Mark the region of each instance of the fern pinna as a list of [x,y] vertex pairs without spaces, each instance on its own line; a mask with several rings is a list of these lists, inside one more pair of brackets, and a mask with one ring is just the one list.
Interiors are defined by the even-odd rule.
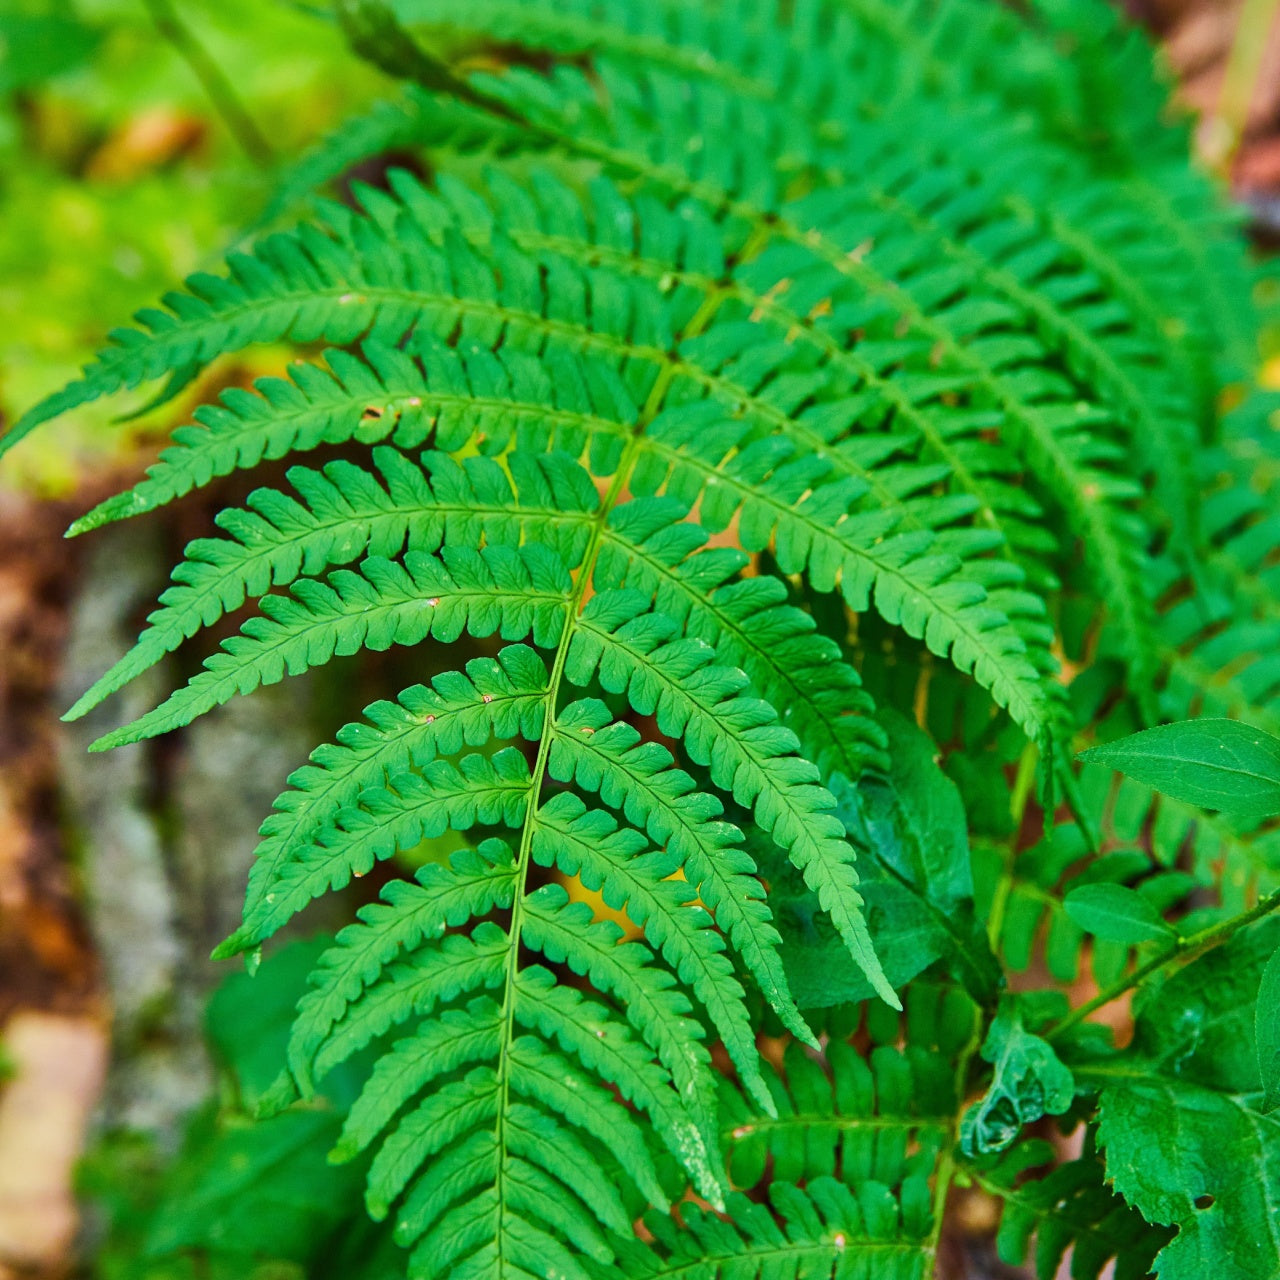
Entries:
[[[219,535],[192,541],[136,645],[74,705],[77,718],[202,631],[253,608],[186,686],[97,748],[173,732],[235,696],[364,650],[486,642],[479,655],[372,706],[298,770],[263,826],[241,926],[216,954],[250,956],[317,898],[449,831],[459,851],[389,884],[324,951],[297,1012],[275,1108],[312,1095],[338,1064],[374,1060],[333,1155],[368,1158],[367,1207],[409,1248],[411,1277],[658,1275],[918,1277],[932,1272],[950,1190],[975,1187],[1006,1205],[999,1249],[1050,1276],[1071,1248],[1074,1274],[1249,1274],[1278,1270],[1276,1152],[1248,1054],[1215,1084],[1213,1046],[1187,1040],[1229,936],[1259,968],[1276,877],[1271,834],[1072,766],[1073,746],[1209,706],[1260,725],[1274,714],[1273,664],[1243,667],[1273,628],[1274,499],[1244,474],[1267,440],[1264,414],[1218,421],[1219,392],[1255,359],[1250,264],[1210,184],[1187,166],[1146,46],[1096,0],[882,4],[865,0],[343,1],[338,13],[354,48],[408,84],[285,174],[269,218],[311,210],[121,329],[83,377],[16,423],[6,444],[55,415],[161,378],[169,400],[221,357],[254,344],[290,342],[307,358],[197,410],[140,482],[75,522],[74,534],[152,511],[222,476],[323,448],[328,458],[218,514]],[[1177,1189],[1206,1132],[1171,1174],[1144,1137],[1160,1099],[1194,1091],[1257,1161],[1258,1194],[1220,1188],[1212,1161]],[[1060,984],[1087,974],[1101,994],[1072,1011],[1059,991],[1007,994],[1003,974],[1039,959]],[[319,192],[357,162],[392,149],[421,158],[337,204]],[[1179,927],[1093,925],[1071,905],[1087,885]],[[1136,1043],[1120,1052],[1086,1014],[1143,983]],[[1084,1153],[1054,1168],[1043,1131],[1051,1118],[1088,1127]],[[1257,982],[1232,988],[1240,1028],[1254,1015]],[[762,1030],[790,1045],[770,1066],[757,1048]],[[596,918],[593,892],[629,926]]]

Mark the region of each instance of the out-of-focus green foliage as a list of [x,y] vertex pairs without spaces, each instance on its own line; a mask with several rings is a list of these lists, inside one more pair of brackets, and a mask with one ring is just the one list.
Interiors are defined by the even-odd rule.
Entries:
[[[227,127],[189,64],[157,28],[150,5],[140,0],[0,0],[0,416],[10,422],[18,409],[69,379],[101,344],[109,328],[193,270],[214,264],[259,212],[273,187],[272,167],[254,163]],[[351,58],[335,25],[283,0],[176,0],[172,11],[217,66],[234,74],[235,93],[282,160],[373,94],[381,78]],[[129,448],[130,433],[102,431],[110,412],[94,409],[77,416],[70,433],[41,442],[0,469],[0,483],[55,491],[71,484],[82,456]],[[170,426],[181,405],[166,410],[161,425]]]
[[82,1191],[97,1207],[105,1241],[95,1252],[95,1276],[103,1280],[299,1280],[303,1276],[382,1280],[402,1274],[403,1259],[391,1246],[388,1232],[369,1223],[359,1202],[363,1165],[326,1165],[324,1156],[338,1137],[357,1082],[351,1071],[335,1073],[316,1105],[258,1121],[251,1113],[275,1076],[297,998],[305,988],[305,977],[327,940],[295,944],[269,959],[255,979],[241,972],[225,981],[208,1006],[207,1038],[220,1070],[220,1097],[194,1115],[177,1160],[166,1160],[146,1136],[130,1132],[114,1133],[102,1141],[81,1170]]

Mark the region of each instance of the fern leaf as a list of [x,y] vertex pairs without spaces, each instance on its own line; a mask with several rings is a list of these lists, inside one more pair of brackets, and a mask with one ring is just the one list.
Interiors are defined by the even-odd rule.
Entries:
[[733,846],[743,838],[735,827],[718,819],[723,807],[712,795],[696,792],[693,778],[672,766],[670,754],[657,743],[641,743],[638,733],[628,724],[612,721],[606,706],[596,700],[583,700],[568,707],[558,719],[548,766],[549,776],[599,793],[607,805],[622,807],[629,821],[645,830],[657,845],[670,849],[681,861],[685,873],[728,934],[784,1021],[804,1026],[790,998],[776,949],[778,937],[770,922],[752,860]]
[[265,617],[250,619],[190,683],[155,710],[92,744],[97,751],[174,730],[232,697],[360,650],[421,643],[428,636],[447,642],[464,632],[483,637],[497,632],[507,639],[521,639],[530,634],[538,645],[553,643],[564,623],[570,581],[560,558],[536,543],[526,548],[492,547],[479,552],[447,551],[439,558],[421,553],[406,553],[404,565],[382,558],[368,558],[358,571],[336,570],[326,583],[308,579],[295,584],[290,596],[267,596],[261,603]]
[[410,1100],[434,1078],[478,1061],[489,1061],[498,1050],[501,1009],[490,997],[477,997],[464,1009],[451,1009],[419,1026],[412,1037],[398,1041],[392,1051],[378,1061],[363,1091],[347,1116],[341,1138],[330,1157],[335,1160],[348,1160],[370,1145]]
[[781,1219],[780,1224],[766,1207],[737,1194],[730,1200],[727,1220],[694,1208],[685,1213],[687,1231],[677,1232],[667,1220],[647,1222],[656,1239],[653,1246],[631,1248],[621,1270],[630,1277],[652,1280],[695,1273],[719,1280],[763,1274],[785,1278],[853,1276],[890,1280],[924,1280],[931,1265],[930,1250],[905,1230],[901,1210],[882,1185],[868,1182],[856,1193],[832,1178],[817,1178],[803,1192],[781,1181],[771,1188],[771,1200]]
[[[580,685],[599,667],[603,686],[615,692],[627,692],[635,709],[645,715],[656,711],[661,731],[682,738],[694,762],[710,766],[713,780],[745,807],[754,807],[757,822],[788,852],[832,918],[863,971],[875,972],[874,952],[859,910],[861,902],[852,868],[854,857],[840,821],[831,814],[836,800],[817,781],[817,769],[795,754],[800,744],[792,733],[778,724],[769,704],[734,696],[743,687],[735,672],[709,666],[714,650],[696,641],[678,641],[655,650],[654,644],[675,632],[675,624],[660,616],[639,614],[647,602],[635,593],[615,592],[595,596],[584,612],[569,653],[566,675]],[[891,1004],[897,1001],[886,985],[880,991]],[[611,650],[624,660],[610,662]]]
[[445,544],[478,543],[471,530],[480,529],[491,544],[518,547],[522,537],[531,537],[554,550],[570,569],[581,560],[589,517],[600,499],[582,471],[561,454],[513,454],[509,464],[525,496],[518,500],[505,471],[489,459],[471,458],[460,468],[444,455],[430,455],[434,486],[416,463],[386,447],[373,450],[380,478],[348,462],[331,463],[322,474],[294,467],[288,475],[299,498],[267,489],[250,494],[248,510],[223,510],[217,522],[231,537],[191,542],[174,574],[175,585],[165,592],[135,647],[87,691],[65,715],[77,719],[194,634],[254,596],[365,556],[382,561],[403,551],[434,553]]
[[1001,1199],[1002,1210],[996,1248],[1002,1260],[1016,1267],[1030,1262],[1039,1280],[1053,1280],[1069,1247],[1073,1273],[1085,1280],[1095,1280],[1114,1258],[1116,1280],[1142,1280],[1150,1274],[1155,1256],[1167,1240],[1167,1232],[1152,1227],[1105,1184],[1101,1161],[1092,1153],[1058,1166],[1043,1177],[1022,1180],[1022,1175],[1052,1159],[1052,1151],[1041,1141],[1021,1143],[990,1169],[975,1169],[970,1174],[983,1189]]
[[680,868],[678,859],[665,852],[647,851],[647,842],[633,829],[622,827],[604,810],[590,810],[572,793],[561,793],[543,805],[531,850],[535,862],[578,876],[589,889],[602,891],[606,903],[644,927],[647,940],[660,951],[706,1009],[744,1083],[758,1103],[767,1108],[773,1105],[760,1073],[754,1034],[743,1003],[743,991],[724,952],[724,944],[710,913],[694,898],[695,890],[672,878]]
[[957,1100],[945,1059],[922,1048],[904,1051],[892,1046],[876,1046],[864,1058],[843,1039],[831,1040],[820,1063],[793,1048],[784,1055],[784,1075],[770,1076],[778,1116],[761,1115],[734,1090],[723,1088],[723,1138],[729,1150],[730,1172],[734,1185],[747,1191],[757,1187],[770,1167],[775,1178],[798,1184],[833,1175],[855,1188],[870,1180],[882,1184],[923,1212],[922,1229],[929,1228],[929,1184],[954,1122]]
[[552,440],[576,454],[594,435],[618,436],[635,420],[636,409],[616,372],[604,361],[585,362],[571,352],[555,347],[538,357],[512,348],[459,352],[438,343],[409,342],[405,350],[370,340],[361,346],[363,361],[342,350],[327,351],[326,366],[298,362],[289,371],[289,380],[266,378],[255,381],[253,394],[237,387],[223,393],[221,405],[198,408],[194,425],[178,428],[173,443],[133,489],[107,500],[71,525],[69,536],[156,509],[211,480],[270,458],[351,441],[370,445],[386,439],[401,449],[413,449],[431,438],[444,450],[458,449],[476,437],[493,452],[533,434],[543,447]]
[[546,886],[526,899],[522,939],[554,963],[566,963],[582,975],[590,974],[594,986],[627,1008],[629,1020],[671,1075],[689,1113],[702,1130],[704,1142],[713,1156],[717,1154],[713,1096],[710,1089],[709,1054],[702,1042],[702,1026],[689,1016],[693,1008],[683,993],[672,989],[677,980],[664,969],[647,967],[649,949],[641,944],[620,942],[621,931],[611,922],[593,923],[590,909],[584,903],[570,903],[561,886]]
[[505,647],[496,659],[472,658],[465,672],[442,673],[428,686],[411,687],[395,702],[376,703],[364,712],[370,723],[354,723],[339,731],[336,743],[315,750],[310,763],[290,776],[290,788],[276,801],[276,811],[265,821],[248,884],[243,925],[214,952],[220,959],[256,945],[277,930],[304,902],[283,891],[283,868],[335,824],[340,813],[353,807],[366,790],[384,787],[389,777],[429,766],[439,755],[453,755],[465,746],[480,747],[495,739],[537,739],[542,733],[548,672],[535,652],[522,644]]
[[[422,87],[343,133],[311,166],[312,181],[380,139],[427,146],[429,183],[396,171],[292,232],[271,235],[120,330],[80,380],[21,418],[0,449],[59,412],[158,381],[158,404],[219,358],[259,342],[331,345],[327,356],[199,411],[139,485],[76,522],[74,533],[154,509],[217,477],[326,446],[345,455],[258,491],[188,550],[137,645],[71,709],[77,716],[232,611],[258,609],[185,687],[99,748],[164,734],[256,687],[365,650],[501,639],[508,647],[372,707],[294,775],[263,831],[242,925],[218,953],[255,949],[313,900],[423,840],[458,833],[454,857],[391,883],[325,951],[297,1011],[277,1104],[344,1064],[365,1076],[333,1158],[368,1160],[367,1204],[411,1250],[411,1277],[664,1275],[922,1277],[932,1267],[958,1120],[984,1018],[961,990],[933,991],[912,967],[905,1014],[871,943],[888,912],[868,914],[845,817],[827,784],[875,791],[902,742],[883,730],[849,653],[903,706],[950,717],[993,776],[1014,757],[1007,720],[1033,739],[1054,778],[1071,739],[1054,653],[1069,654],[1076,703],[1111,694],[1119,665],[1145,719],[1181,698],[1202,664],[1234,711],[1271,715],[1274,667],[1246,662],[1276,621],[1242,582],[1266,570],[1271,518],[1225,490],[1205,522],[1217,599],[1198,621],[1176,599],[1198,537],[1193,459],[1213,391],[1216,301],[1178,297],[1170,266],[1198,249],[1200,276],[1242,280],[1202,183],[1170,182],[1142,49],[1093,79],[1055,54],[1060,37],[1091,41],[1092,0],[1014,12],[974,0],[832,3],[545,0],[342,0],[339,18],[357,48]],[[1136,880],[1153,905],[1171,907],[1191,883],[1145,855],[1150,796],[1106,802],[1108,834],[1139,824],[1122,845],[1087,861],[1061,843],[978,858],[994,944],[1018,967],[1047,914],[1050,972],[1074,977],[1082,945],[1059,899],[1074,882]],[[1062,1114],[1073,1077],[1099,1093],[1109,1172],[1145,1214],[1180,1226],[1164,1262],[1175,1269],[1218,1228],[1131,1168],[1151,1099],[1073,1042],[1069,1070],[1004,1010],[987,1042],[1005,1096],[1033,1040],[1049,1109]],[[790,991],[768,894],[819,912],[882,999],[852,1013],[823,1008],[825,1041],[815,1037]],[[1094,1163],[1036,1187],[1015,1181],[1005,1244],[1020,1252],[1032,1213],[1047,1266],[1073,1230],[1087,1269],[1116,1225]],[[751,984],[796,1041],[774,1074],[756,1049]],[[1131,107],[1105,165],[1090,154],[1094,87]],[[638,927],[629,941],[571,897],[577,880]],[[632,1227],[643,1201],[664,1211],[687,1185],[711,1207]],[[1199,1073],[1194,1054],[1145,1006],[1138,1027]],[[725,1145],[732,1179],[755,1193],[770,1166],[769,1204],[726,1198]],[[1148,202],[1168,243],[1146,251],[1133,233]],[[1097,945],[1094,977],[1120,976],[1132,954]],[[1157,859],[1192,820],[1162,807]],[[716,1112],[714,1034],[735,1067]],[[1160,1069],[1168,1065],[1145,1040],[1127,1054]],[[1096,778],[1070,795],[1103,809]],[[1007,818],[1021,827],[1024,771]],[[991,68],[992,39],[1019,52]],[[968,911],[968,880],[945,900]],[[1242,306],[1221,327],[1249,329]],[[1230,1190],[1231,1213],[1257,1208]]]

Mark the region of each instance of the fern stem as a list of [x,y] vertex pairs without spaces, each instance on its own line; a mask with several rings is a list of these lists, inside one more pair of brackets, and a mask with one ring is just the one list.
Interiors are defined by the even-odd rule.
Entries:
[[959,1104],[949,1126],[950,1142],[937,1164],[932,1213],[933,1220],[926,1248],[926,1257],[931,1263],[936,1259],[947,1202],[957,1166],[956,1151],[962,1118],[965,1111],[963,1104],[968,1092],[966,1087],[969,1066],[983,1039],[985,1021],[979,1008],[975,1005],[972,1010],[972,1026],[970,1034],[958,1057],[954,1076],[956,1097]]
[[626,482],[638,451],[640,432],[633,435],[595,515],[589,541],[566,610],[565,621],[548,679],[542,733],[530,780],[528,804],[516,860],[516,873],[509,924],[510,938],[501,1017],[499,1067],[501,1094],[495,1124],[495,1138],[501,1156],[497,1165],[498,1204],[505,1205],[506,1199],[500,1192],[506,1166],[503,1127],[509,1107],[510,1048],[514,1034],[516,983],[519,960],[521,926],[539,801],[555,733],[554,728],[556,705],[575,629],[574,622],[585,600],[609,515]]
[[[521,832],[509,930],[512,944],[509,949],[501,1019],[499,1065],[501,1097],[494,1129],[499,1151],[503,1151],[503,1124],[509,1105],[509,1049],[514,1031],[515,985],[519,959],[520,928],[540,796],[555,735],[556,704],[574,634],[576,620],[584,604],[611,513],[628,482],[640,451],[645,429],[659,411],[680,363],[673,352],[656,378],[595,515],[589,539],[567,607],[565,623],[549,675],[543,729],[530,781],[529,804]],[[695,335],[708,323],[727,294],[727,286],[709,292],[680,335],[681,339]],[[499,1160],[498,1175],[500,1187],[505,1161]],[[499,1192],[499,1203],[506,1203]]]
[[1177,941],[1172,949],[1150,959],[1073,1011],[1044,1033],[1044,1038],[1052,1041],[1099,1009],[1111,1003],[1159,971],[1174,963],[1187,963],[1231,939],[1237,932],[1280,908],[1280,891],[1259,901],[1254,907],[1219,924],[1207,927]]
[[236,93],[232,83],[194,34],[179,18],[170,0],[142,0],[159,35],[170,43],[199,81],[211,104],[241,148],[253,163],[263,169],[269,168],[276,162],[273,149]]

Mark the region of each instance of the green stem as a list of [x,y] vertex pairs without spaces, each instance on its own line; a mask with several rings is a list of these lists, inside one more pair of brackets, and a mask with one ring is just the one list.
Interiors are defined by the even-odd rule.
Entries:
[[1251,909],[1219,924],[1205,928],[1177,941],[1173,948],[1149,960],[1070,1013],[1044,1034],[1045,1039],[1053,1040],[1100,1008],[1112,1002],[1160,970],[1176,962],[1188,962],[1227,941],[1241,929],[1280,908],[1280,891],[1262,900]]
[[1011,814],[1014,823],[1015,833],[1020,829],[1028,802],[1034,785],[1039,754],[1038,745],[1033,741],[1029,741],[1024,747],[1019,762],[1015,778],[1011,801]]
[[[504,1150],[504,1125],[509,1106],[509,1047],[514,1036],[515,992],[524,901],[541,794],[554,738],[558,697],[564,678],[564,672],[581,609],[585,603],[610,516],[628,483],[647,428],[661,408],[679,365],[671,359],[662,366],[593,519],[592,529],[567,606],[564,628],[559,639],[548,682],[543,728],[531,777],[529,800],[516,857],[517,875],[509,924],[510,947],[504,986],[500,1059],[501,1098],[494,1131],[500,1150]],[[693,336],[704,328],[728,293],[727,283],[708,295],[683,329],[681,338]],[[505,1167],[505,1157],[499,1164],[499,1188]],[[753,240],[743,249],[744,254],[757,247]],[[499,1203],[505,1203],[500,1192]]]
[[1002,850],[1002,869],[993,896],[987,923],[987,936],[992,952],[999,957],[1000,951],[1000,939],[1008,900],[1013,884],[1013,865],[1016,859],[1019,837],[1027,804],[1033,787],[1039,754],[1037,743],[1030,741],[1025,745],[1019,761],[1012,792],[1010,809],[1014,831]]
[[253,163],[264,169],[272,166],[275,159],[273,149],[239,98],[231,82],[194,34],[179,18],[170,0],[142,0],[158,33],[171,44],[199,81],[213,107],[239,145]]
[[932,1226],[926,1245],[927,1256],[932,1260],[936,1259],[946,1212],[946,1207],[957,1166],[956,1153],[961,1121],[965,1111],[969,1066],[981,1043],[984,1033],[984,1020],[980,1009],[975,1007],[972,1012],[973,1023],[970,1034],[958,1058],[954,1077],[957,1105],[949,1130],[950,1141],[937,1165],[933,1201]]

